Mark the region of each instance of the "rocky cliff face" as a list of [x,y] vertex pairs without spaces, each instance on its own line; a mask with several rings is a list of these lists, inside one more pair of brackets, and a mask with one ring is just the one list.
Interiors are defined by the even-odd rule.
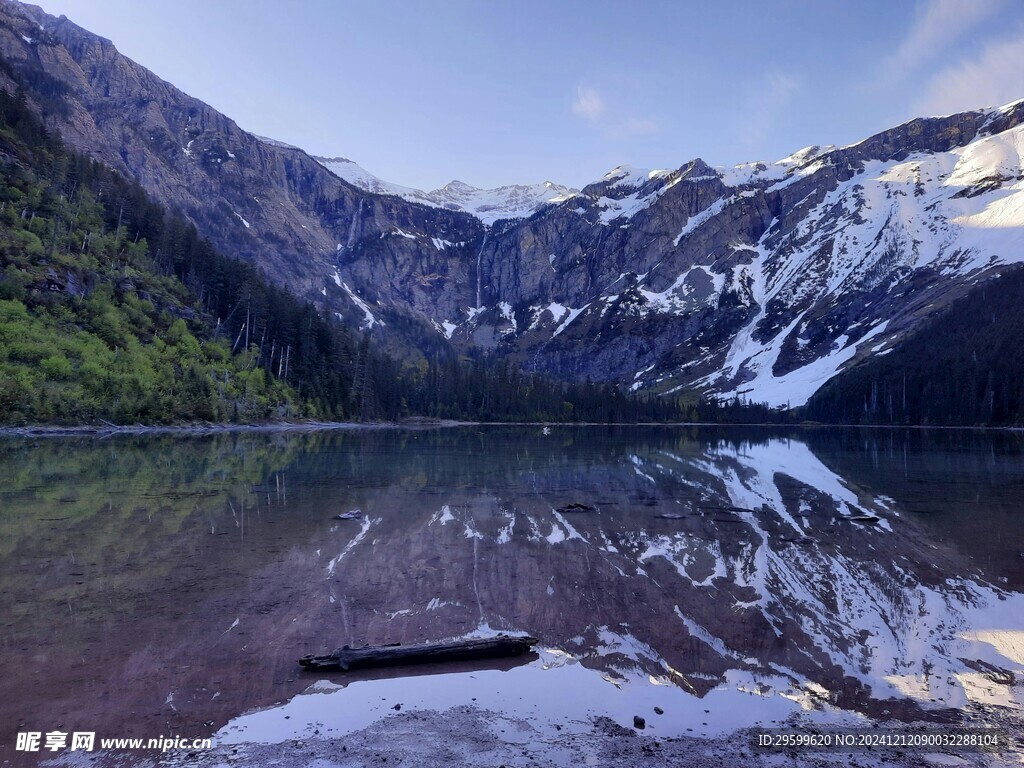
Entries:
[[[367,194],[331,173],[301,150],[260,140],[211,107],[191,97],[119,53],[111,42],[81,29],[64,17],[57,19],[32,6],[3,1],[0,5],[0,53],[20,80],[29,84],[29,98],[46,112],[46,97],[55,91],[63,105],[47,114],[48,124],[60,132],[68,144],[137,179],[158,201],[185,214],[220,250],[258,264],[267,274],[302,296],[315,299],[356,322],[365,321],[366,313],[350,298],[340,281],[331,280],[338,254],[357,236],[367,238],[415,225],[452,240],[478,233],[484,227],[469,215]],[[9,75],[3,85],[14,86]]]
[[841,368],[886,349],[973,284],[993,277],[1024,254],[1024,197],[1021,193],[1024,103],[947,117],[915,120],[848,147],[810,147],[780,161],[714,169],[698,159],[666,172],[619,167],[595,183],[520,218],[496,219],[465,203],[423,205],[394,193],[385,196],[348,183],[299,149],[266,143],[116,52],[111,43],[31,7],[5,2],[0,6],[0,53],[21,73],[44,74],[68,84],[67,111],[49,117],[70,143],[133,175],[162,201],[183,210],[219,248],[256,262],[276,279],[385,340],[417,323],[439,343],[485,347],[561,377],[603,379],[665,392],[689,384],[778,405],[799,405]]
[[[570,199],[523,220],[495,222],[480,241],[475,264],[463,261],[464,283],[439,289],[434,306],[419,305],[455,343],[494,347],[531,367],[573,378],[609,378],[663,391],[691,383],[777,405],[801,405],[828,377],[864,356],[880,353],[977,282],[1020,260],[1024,241],[1024,198],[1021,194],[1024,102],[1004,108],[911,122],[844,149],[811,147],[776,163],[716,169],[697,159],[669,172],[618,168]],[[383,283],[379,254],[354,248],[343,268],[356,290]],[[412,249],[419,233],[406,233]]]

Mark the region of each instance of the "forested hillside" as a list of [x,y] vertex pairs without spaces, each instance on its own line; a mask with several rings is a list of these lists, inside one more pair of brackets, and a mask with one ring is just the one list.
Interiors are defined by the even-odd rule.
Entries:
[[964,426],[971,425],[1007,426],[1024,424],[1024,269],[1016,269],[980,285],[892,351],[870,359],[828,382],[809,402],[803,412],[807,418],[820,421],[859,424],[938,425]]
[[232,356],[230,339],[206,333],[206,322],[185,285],[160,264],[123,207],[142,212],[143,198],[122,180],[86,158],[66,151],[58,138],[47,134],[22,98],[0,91],[0,368],[0,420],[6,423],[99,421],[160,423],[172,420],[252,420],[301,413],[294,390],[265,373],[253,348]]

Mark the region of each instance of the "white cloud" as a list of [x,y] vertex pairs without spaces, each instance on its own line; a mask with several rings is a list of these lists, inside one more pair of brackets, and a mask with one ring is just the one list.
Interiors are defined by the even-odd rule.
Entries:
[[577,95],[575,100],[572,105],[572,111],[579,116],[592,121],[596,121],[601,117],[605,110],[605,104],[599,93],[595,89],[581,86],[577,90]]
[[660,124],[653,119],[622,114],[623,110],[619,108],[609,111],[608,106],[601,94],[594,88],[578,86],[577,95],[572,105],[572,112],[593,124],[598,131],[606,138],[616,140],[655,134],[661,130]]
[[913,115],[941,115],[988,106],[1002,105],[1024,97],[1024,28],[1013,37],[986,45],[981,54],[974,59],[965,59],[941,71],[926,83],[923,96],[914,104]]
[[892,78],[904,77],[943,53],[946,48],[964,35],[977,24],[995,14],[1003,6],[1003,0],[933,0],[923,7],[896,52],[883,63],[879,85],[884,85]]

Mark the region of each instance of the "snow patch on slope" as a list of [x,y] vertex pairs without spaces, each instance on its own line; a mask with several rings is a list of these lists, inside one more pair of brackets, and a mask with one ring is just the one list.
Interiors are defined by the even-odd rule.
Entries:
[[336,268],[331,276],[334,282],[338,287],[343,289],[360,310],[364,313],[364,321],[360,328],[367,329],[372,329],[377,323],[384,325],[383,321],[379,320],[370,309],[368,304],[353,291],[341,278]]
[[[552,335],[553,336],[557,336],[581,314],[591,305],[588,304],[578,309],[567,308],[567,314],[564,320],[557,326]],[[561,305],[552,305],[556,307]]]
[[723,211],[728,202],[727,198],[723,198],[716,201],[706,209],[688,219],[680,232],[673,241],[673,246],[678,247],[681,240],[689,235],[709,220]]
[[[1024,175],[1021,170],[1024,153],[1024,124],[1001,133],[979,138],[965,146],[945,152],[913,154],[901,160],[867,162],[851,179],[844,181],[807,212],[797,228],[783,236],[770,229],[758,246],[758,255],[753,265],[758,305],[802,306],[896,281],[896,276],[927,268],[947,278],[968,278],[991,265],[1024,262]],[[886,323],[877,324],[855,342],[841,335],[829,351],[804,366],[778,377],[771,372],[786,337],[804,324],[803,313],[767,340],[757,341],[754,334],[764,315],[757,315],[732,341],[721,375],[706,380],[727,397],[738,395],[775,406],[801,405],[852,358],[863,343],[885,331]],[[743,371],[747,382],[727,384]],[[818,160],[798,170],[811,172]]]

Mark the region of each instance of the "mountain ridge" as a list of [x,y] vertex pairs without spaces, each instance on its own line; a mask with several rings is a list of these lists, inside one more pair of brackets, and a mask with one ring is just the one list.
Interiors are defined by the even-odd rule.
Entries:
[[535,184],[510,184],[488,189],[478,188],[455,179],[441,187],[428,192],[382,180],[352,160],[342,157],[328,158],[310,155],[318,162],[337,176],[358,187],[374,194],[397,196],[412,202],[469,213],[488,226],[502,219],[526,218],[546,205],[560,203],[578,194],[578,190],[548,181]]
[[[49,113],[48,122],[79,148],[127,170],[163,202],[183,211],[214,243],[259,265],[269,277],[389,343],[450,345],[462,352],[494,354],[566,379],[610,381],[634,389],[678,393],[693,388],[791,407],[806,401],[824,382],[872,355],[883,354],[977,284],[995,277],[1024,252],[1024,201],[1020,157],[1024,102],[937,118],[916,118],[847,146],[808,147],[774,163],[758,162],[717,169],[696,158],[672,170],[654,172],[622,166],[567,199],[488,224],[472,213],[375,193],[347,182],[301,150],[268,145],[211,108],[181,93],[78,27],[4,0],[0,7],[0,52],[22,71],[67,84],[69,114]],[[30,95],[42,103],[45,87]]]

